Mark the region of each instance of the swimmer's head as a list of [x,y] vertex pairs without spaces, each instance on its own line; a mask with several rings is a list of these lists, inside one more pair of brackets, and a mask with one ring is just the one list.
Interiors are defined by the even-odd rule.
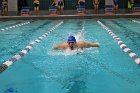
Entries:
[[71,50],[73,50],[76,43],[76,40],[74,36],[69,36],[67,42]]
[[74,36],[69,36],[67,41],[68,43],[71,42],[76,42],[76,40]]

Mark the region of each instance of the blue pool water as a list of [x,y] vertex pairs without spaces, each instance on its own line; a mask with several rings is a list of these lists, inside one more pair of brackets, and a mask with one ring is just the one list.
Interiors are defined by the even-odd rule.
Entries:
[[[57,28],[39,43],[35,45],[31,51],[20,60],[16,62],[0,75],[0,93],[104,93],[139,93],[140,89],[140,67],[126,54],[120,49],[118,44],[112,38],[94,19],[90,20],[80,19],[82,20],[64,20],[64,23]],[[29,43],[37,38],[46,32],[55,25],[61,21],[59,20],[36,20],[27,25],[21,26],[20,28],[16,28],[0,32],[0,64],[7,60],[26,47]],[[137,54],[140,55],[140,45],[139,41],[140,33],[138,30],[140,30],[139,23],[132,22],[132,19],[101,19],[100,21],[112,30],[122,41]],[[52,46],[66,41],[69,35],[73,35],[76,36],[77,40],[80,41],[82,40],[90,42],[100,42],[100,48],[90,48],[82,50],[76,51],[59,51],[50,49]],[[25,22],[21,20],[22,21],[13,22],[9,21],[5,22],[0,27],[6,27],[7,25]]]

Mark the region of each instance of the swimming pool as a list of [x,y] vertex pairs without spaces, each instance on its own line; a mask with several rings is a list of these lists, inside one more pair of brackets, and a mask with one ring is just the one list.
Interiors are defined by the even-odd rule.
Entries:
[[[62,24],[51,32],[49,35],[33,46],[29,53],[28,53],[22,58],[16,62],[0,75],[0,93],[103,93],[101,92],[108,93],[110,92],[115,93],[139,93],[140,89],[140,68],[127,54],[122,51],[116,41],[97,23],[95,19],[84,19],[78,20],[64,20]],[[48,31],[62,20],[32,20],[29,24],[0,32],[0,62],[1,64],[7,60],[26,47],[29,43]],[[140,30],[139,23],[131,21],[134,19],[124,19],[100,19],[100,21],[112,30],[123,42],[137,54],[140,55],[140,50],[139,48],[140,44],[139,39],[140,35],[139,28]],[[76,51],[58,51],[50,49],[52,46],[62,42],[66,42],[68,35],[74,35],[78,41],[82,40],[90,42],[100,42],[100,48],[90,48],[82,50]],[[7,21],[0,27],[5,27],[10,25],[27,22],[25,21],[21,20],[16,22],[12,21]],[[134,20],[140,21],[140,19],[136,19]]]

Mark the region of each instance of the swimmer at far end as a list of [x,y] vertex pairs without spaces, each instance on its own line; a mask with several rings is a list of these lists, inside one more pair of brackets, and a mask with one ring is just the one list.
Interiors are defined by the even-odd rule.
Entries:
[[99,43],[98,42],[94,43],[91,43],[83,41],[76,42],[76,40],[74,36],[69,36],[67,42],[62,43],[52,47],[54,48],[52,49],[62,49],[63,50],[68,49],[72,50],[76,49],[80,49],[94,47],[99,47]]

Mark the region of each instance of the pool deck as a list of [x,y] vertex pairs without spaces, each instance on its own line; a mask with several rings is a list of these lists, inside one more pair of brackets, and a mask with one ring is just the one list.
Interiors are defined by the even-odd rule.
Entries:
[[114,18],[140,18],[140,14],[89,14],[85,15],[81,14],[78,15],[78,14],[74,15],[47,15],[33,16],[34,15],[28,16],[0,16],[0,20],[33,20],[37,19],[42,20],[46,19],[49,20],[64,19],[95,19],[93,18],[98,19],[103,18],[107,19]]

